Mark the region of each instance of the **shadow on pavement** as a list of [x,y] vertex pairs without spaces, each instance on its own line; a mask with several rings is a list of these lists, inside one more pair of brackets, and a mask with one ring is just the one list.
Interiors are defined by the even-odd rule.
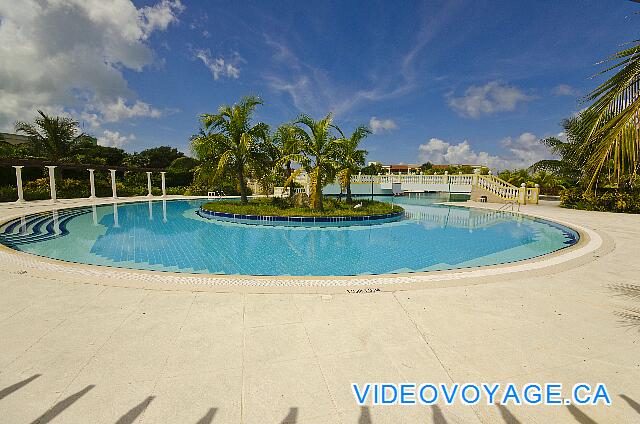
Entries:
[[14,392],[18,390],[32,381],[41,376],[41,374],[36,374],[26,379],[0,390],[0,400]]
[[287,416],[281,422],[281,424],[295,424],[297,423],[298,409],[297,407],[291,407]]
[[640,404],[626,395],[625,394],[621,394],[620,397],[624,400],[639,414],[640,414]]
[[573,405],[567,405],[567,408],[571,414],[572,414],[576,421],[577,421],[582,424],[597,424],[597,422],[581,411],[575,406]]
[[198,420],[196,424],[211,424],[215,415],[217,411],[217,408],[210,408],[208,412],[199,420]]
[[521,424],[521,422],[512,414],[508,408],[503,405],[497,404],[498,407],[502,417],[506,424]]
[[144,401],[137,405],[126,413],[126,414],[119,418],[116,424],[132,424],[146,409],[155,397],[153,396],[148,396]]
[[85,387],[85,388],[61,401],[56,404],[42,415],[30,424],[45,424],[50,422],[62,412],[95,387],[95,385],[89,385]]

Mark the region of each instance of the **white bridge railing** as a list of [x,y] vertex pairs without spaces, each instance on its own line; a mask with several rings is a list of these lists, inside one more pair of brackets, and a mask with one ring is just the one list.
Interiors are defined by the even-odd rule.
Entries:
[[493,194],[506,202],[513,201],[520,203],[538,203],[539,188],[517,187],[493,175],[467,174],[417,175],[405,175],[387,174],[385,175],[356,175],[352,177],[351,183],[358,184],[366,183],[383,184],[390,184],[395,183],[431,185],[438,184],[459,185],[475,187],[479,187]]

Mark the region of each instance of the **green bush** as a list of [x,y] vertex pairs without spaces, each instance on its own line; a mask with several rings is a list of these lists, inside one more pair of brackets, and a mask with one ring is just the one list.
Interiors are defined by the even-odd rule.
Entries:
[[567,208],[587,210],[630,213],[640,213],[640,192],[636,191],[622,191],[611,189],[601,190],[595,193],[586,192],[580,188],[574,188],[562,191],[561,196],[561,205]]

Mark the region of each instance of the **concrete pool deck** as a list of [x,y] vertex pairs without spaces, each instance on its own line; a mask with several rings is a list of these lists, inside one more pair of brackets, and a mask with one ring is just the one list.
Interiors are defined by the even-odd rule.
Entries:
[[[10,423],[373,423],[593,423],[640,423],[640,327],[628,327],[615,312],[638,306],[638,301],[618,294],[612,287],[640,283],[640,216],[567,210],[545,201],[538,206],[524,206],[521,211],[582,227],[600,237],[603,242],[590,253],[548,267],[446,282],[420,283],[420,287],[393,286],[347,291],[347,287],[280,293],[217,292],[213,289],[158,287],[100,280],[100,274],[73,274],[21,266],[4,251],[0,263],[0,421]],[[606,383],[613,406],[447,406],[357,407],[349,383],[385,382],[446,383],[454,382],[501,383],[560,382],[567,392],[576,383]],[[47,202],[0,205],[0,218],[52,208]],[[90,204],[86,201],[61,201],[60,207]]]

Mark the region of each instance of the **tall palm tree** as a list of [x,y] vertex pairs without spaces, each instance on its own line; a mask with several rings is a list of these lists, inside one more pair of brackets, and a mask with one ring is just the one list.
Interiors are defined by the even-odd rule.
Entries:
[[617,69],[614,75],[591,92],[585,99],[594,102],[583,112],[584,118],[580,129],[581,137],[585,141],[583,148],[590,153],[586,166],[586,178],[589,188],[594,187],[603,168],[608,166],[620,185],[636,176],[640,169],[640,42],[636,41],[632,46],[621,51],[608,58],[605,62],[615,62],[598,74],[598,76]]
[[[273,140],[279,152],[280,158],[288,158],[292,155],[298,154],[301,152],[302,140],[296,127],[291,124],[282,124],[277,130],[274,135]],[[289,186],[289,195],[293,195],[293,185],[290,179],[293,173],[292,162],[291,158],[284,161],[284,169],[285,186]]]
[[[322,119],[317,121],[306,115],[300,115],[294,123],[295,131],[301,142],[300,153],[287,155],[280,160],[281,164],[290,161],[300,163],[302,167],[290,175],[288,185],[300,170],[304,169],[310,177],[310,206],[314,209],[319,210],[323,209],[322,189],[324,185],[335,177],[338,166],[337,162],[338,152],[338,138],[343,136],[338,127],[334,125],[332,115],[328,115]],[[337,137],[334,131],[339,132]]]
[[352,134],[349,138],[342,138],[338,140],[339,145],[338,154],[338,159],[342,181],[341,185],[346,187],[346,199],[348,203],[352,202],[351,184],[350,183],[352,175],[364,166],[365,159],[367,151],[358,148],[361,141],[367,136],[371,134],[371,130],[365,126],[359,126]]
[[[252,125],[251,121],[256,107],[263,104],[259,98],[252,96],[242,97],[241,101],[231,106],[225,105],[220,107],[217,114],[201,114],[200,120],[205,131],[192,139],[191,148],[201,161],[218,161],[214,168],[218,179],[226,169],[231,169],[234,173],[237,181],[242,203],[248,203],[247,176],[256,157],[258,149],[258,140],[264,140],[268,135],[268,125],[263,123]],[[201,170],[207,169],[205,165]]]
[[81,133],[78,127],[78,122],[68,117],[51,116],[47,115],[42,111],[38,110],[39,117],[35,117],[34,124],[19,121],[15,123],[15,129],[16,133],[23,133],[30,139],[30,146],[36,155],[44,157],[52,162],[56,163],[71,158],[76,152],[85,134]]

